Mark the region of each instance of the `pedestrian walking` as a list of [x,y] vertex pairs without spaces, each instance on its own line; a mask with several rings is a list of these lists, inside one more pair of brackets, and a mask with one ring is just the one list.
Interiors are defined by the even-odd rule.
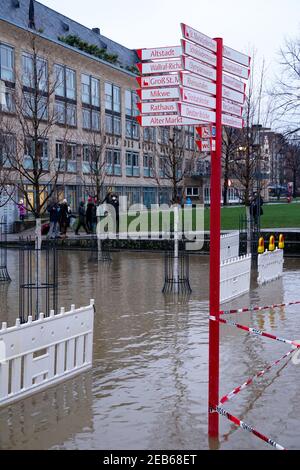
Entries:
[[86,214],[84,201],[82,201],[79,206],[78,213],[79,219],[77,227],[75,233],[77,235],[79,235],[79,231],[82,226],[88,235],[89,234],[88,227],[87,229],[86,222]]
[[89,197],[86,211],[86,225],[89,232],[93,233],[93,221],[95,209],[95,206],[94,201],[92,197]]
[[21,199],[20,200],[17,206],[18,206],[19,215],[19,219],[20,221],[24,221],[27,211],[25,206],[24,201],[25,200]]
[[50,218],[50,226],[48,236],[47,238],[51,239],[55,239],[59,237],[59,221],[60,207],[56,200],[54,200],[48,205],[47,210],[49,212]]
[[67,232],[69,221],[69,208],[68,203],[66,199],[65,198],[60,206],[59,217],[60,231],[63,238],[67,238]]

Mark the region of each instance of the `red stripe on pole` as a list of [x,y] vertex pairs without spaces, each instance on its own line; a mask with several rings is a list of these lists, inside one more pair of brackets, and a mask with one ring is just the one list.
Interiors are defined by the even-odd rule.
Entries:
[[297,305],[300,305],[300,301],[293,301],[295,302],[291,302],[284,304],[275,304],[270,306],[260,307],[253,307],[238,309],[226,311],[220,311],[220,315],[229,315],[241,313],[254,312],[268,310],[280,308]]
[[[217,88],[216,95],[216,151],[211,154],[211,171],[212,169],[211,182],[210,237],[211,241],[210,246],[210,311],[219,321],[220,303],[220,247],[221,225],[221,169],[222,147],[222,92],[223,70],[223,38],[216,39],[217,45],[217,77],[216,84]],[[219,402],[219,379],[220,327],[219,322],[214,322],[210,320],[209,327],[209,410],[215,409]],[[209,438],[218,438],[219,434],[219,414],[209,411]]]

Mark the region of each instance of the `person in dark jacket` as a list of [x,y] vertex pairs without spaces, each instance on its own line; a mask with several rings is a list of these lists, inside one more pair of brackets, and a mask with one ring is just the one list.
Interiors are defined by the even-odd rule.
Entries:
[[50,226],[48,236],[49,239],[53,239],[58,238],[59,234],[59,218],[60,208],[58,202],[54,200],[48,205],[47,210],[49,212],[50,218]]
[[61,235],[65,238],[67,237],[67,230],[69,223],[69,208],[67,200],[65,199],[60,206],[59,218]]
[[93,233],[93,220],[95,209],[95,205],[92,197],[89,197],[86,211],[86,225],[89,232]]
[[78,212],[79,220],[75,233],[77,235],[79,235],[79,231],[82,226],[88,235],[89,234],[88,227],[87,229],[86,222],[86,217],[85,206],[84,201],[82,201],[79,206]]
[[263,207],[264,201],[260,194],[255,193],[251,205],[250,209],[253,220],[256,226],[258,223],[259,219],[263,214]]

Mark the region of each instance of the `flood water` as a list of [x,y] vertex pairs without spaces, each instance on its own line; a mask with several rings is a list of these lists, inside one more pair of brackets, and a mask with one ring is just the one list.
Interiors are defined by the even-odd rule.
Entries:
[[[87,306],[91,298],[95,299],[96,305],[94,344],[94,366],[91,372],[11,406],[0,409],[0,449],[100,449],[104,450],[135,449],[197,450],[213,448],[207,437],[208,341],[208,287],[209,257],[191,257],[190,276],[193,293],[190,297],[177,302],[161,293],[163,285],[164,269],[162,254],[126,253],[113,253],[113,264],[108,266],[89,261],[89,252],[59,252],[59,305],[67,308],[72,304]],[[225,406],[230,412],[289,449],[300,449],[300,366],[284,362]],[[287,345],[266,339],[252,336],[228,326],[221,326],[221,396],[229,392],[290,350]],[[251,294],[230,303],[231,308],[287,302],[300,299],[300,260],[286,260],[284,278],[260,289],[254,282]],[[243,314],[239,319],[240,323],[262,329],[288,339],[300,339],[300,306],[256,314]],[[14,324],[18,309],[18,280],[17,276],[18,252],[9,251],[9,272],[13,279],[10,285],[0,285],[0,320]],[[269,447],[251,435],[234,427],[221,416],[220,421],[220,449],[269,449]]]

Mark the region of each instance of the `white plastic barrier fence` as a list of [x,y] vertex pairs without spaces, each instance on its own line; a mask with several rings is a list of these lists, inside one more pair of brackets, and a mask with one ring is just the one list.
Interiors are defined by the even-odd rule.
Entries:
[[247,256],[238,257],[233,259],[227,260],[221,263],[221,288],[220,297],[221,303],[224,303],[239,297],[249,292],[250,291],[251,273],[251,255],[245,255]]
[[233,232],[235,233],[225,235],[221,237],[221,262],[225,261],[226,260],[239,257],[240,236],[239,232]]
[[263,285],[278,279],[283,276],[284,256],[284,250],[277,249],[272,252],[268,251],[258,256],[258,284]]
[[33,322],[30,316],[26,324],[21,325],[18,319],[14,327],[8,328],[5,322],[0,330],[0,406],[11,403],[38,392],[90,369],[92,365],[94,316],[94,301],[87,307],[76,309],[73,305],[68,313],[63,308],[60,314],[55,316],[53,311],[49,318],[44,318],[44,314],[41,314],[38,320]]

